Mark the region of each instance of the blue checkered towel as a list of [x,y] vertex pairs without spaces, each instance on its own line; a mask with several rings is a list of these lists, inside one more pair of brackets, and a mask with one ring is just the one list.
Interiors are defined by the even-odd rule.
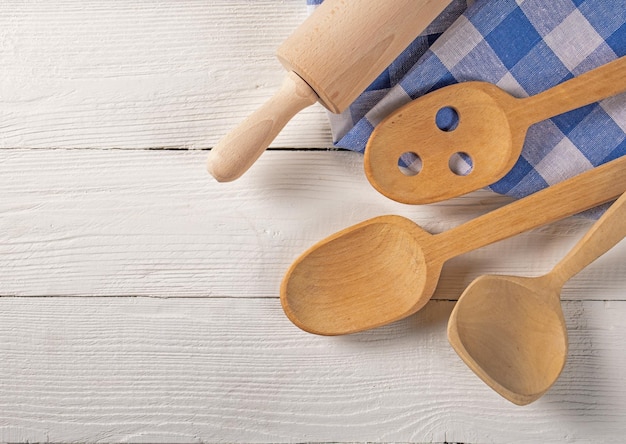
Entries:
[[[455,0],[431,26],[341,115],[329,114],[335,146],[362,152],[373,129],[385,116],[411,100],[446,85],[469,80],[487,81],[518,97],[533,95],[626,54],[626,0]],[[516,197],[522,197],[586,170],[626,154],[626,95],[622,94],[534,125],[529,129],[520,159],[508,174],[490,187],[495,192]],[[322,1],[308,0],[311,9]]]

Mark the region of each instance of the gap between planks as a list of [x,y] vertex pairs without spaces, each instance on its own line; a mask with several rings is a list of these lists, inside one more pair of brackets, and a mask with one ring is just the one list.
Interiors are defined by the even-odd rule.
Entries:
[[[204,168],[205,153],[196,151],[94,150],[0,150],[0,293],[11,296],[63,295],[70,296],[237,297],[277,297],[281,278],[292,261],[310,245],[341,229],[368,218],[384,214],[398,214],[409,217],[431,232],[443,231],[511,200],[484,190],[443,203],[424,206],[411,206],[394,203],[375,192],[364,177],[361,155],[350,152],[269,151],[242,178],[229,184],[218,184],[209,177]],[[590,226],[590,220],[571,218],[456,258],[446,264],[435,298],[455,300],[474,277],[485,272],[534,275],[549,270]],[[623,300],[626,283],[626,264],[623,260],[624,242],[571,281],[563,295],[565,299]]]

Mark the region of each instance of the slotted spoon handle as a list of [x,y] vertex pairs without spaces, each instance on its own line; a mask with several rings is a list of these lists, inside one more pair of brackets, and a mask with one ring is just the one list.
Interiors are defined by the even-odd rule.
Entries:
[[626,155],[612,161],[559,183],[446,231],[436,235],[440,255],[446,260],[456,256],[541,226],[573,215],[614,199],[626,191]]
[[527,98],[521,99],[516,114],[521,114],[530,125],[564,113],[610,97],[626,91],[626,56],[624,56],[569,80],[538,94]]
[[561,284],[563,284],[617,244],[626,236],[626,193],[624,193],[601,217],[575,246],[553,269],[550,274],[558,278]]

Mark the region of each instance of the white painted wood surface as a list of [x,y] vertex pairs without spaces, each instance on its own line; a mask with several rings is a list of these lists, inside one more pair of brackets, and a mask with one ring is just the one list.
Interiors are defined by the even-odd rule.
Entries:
[[274,299],[28,298],[2,298],[0,333],[3,349],[0,408],[2,441],[81,442],[305,442],[315,441],[444,442],[618,442],[626,413],[625,362],[617,344],[625,336],[624,302],[571,301],[564,305],[570,331],[570,360],[557,384],[543,398],[525,408],[516,407],[485,388],[452,351],[445,338],[445,327],[453,302],[435,301],[411,319],[374,331],[338,338],[318,337],[299,331],[285,319]]
[[[307,15],[303,0],[274,1],[270,0],[187,0],[183,1],[69,0],[4,0],[0,5],[0,78],[1,117],[0,146],[36,148],[209,148],[229,129],[272,94],[282,81],[284,70],[274,56],[275,49]],[[330,133],[322,107],[318,105],[302,112],[276,140],[273,146],[292,147],[328,146]]]
[[456,356],[445,339],[446,320],[456,298],[473,278],[487,272],[535,275],[548,270],[583,234],[591,221],[572,218],[449,261],[434,299],[417,315],[393,325],[343,338],[312,337],[290,324],[281,311],[277,293],[282,275],[293,259],[312,243],[346,226],[379,214],[401,213],[437,233],[509,201],[485,191],[440,204],[418,207],[397,204],[375,193],[363,176],[360,154],[300,149],[329,147],[329,129],[321,106],[300,114],[273,145],[297,149],[266,152],[245,176],[231,184],[217,184],[204,171],[206,152],[187,148],[210,148],[225,131],[261,103],[281,83],[283,72],[272,52],[307,13],[303,1],[151,1],[60,0],[56,2],[4,0],[0,12],[0,442],[355,442],[618,442],[626,432],[625,346],[626,332],[626,241],[567,284],[562,297],[570,334],[570,359],[558,383],[542,399],[524,408],[513,406],[489,390]]

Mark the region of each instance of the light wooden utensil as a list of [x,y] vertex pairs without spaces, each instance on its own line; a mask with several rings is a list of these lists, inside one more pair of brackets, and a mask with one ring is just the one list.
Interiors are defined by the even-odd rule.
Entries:
[[301,110],[318,101],[330,111],[336,113],[342,113],[409,44],[450,4],[452,0],[397,0],[391,1],[351,0],[325,0],[279,48],[277,54],[279,60],[289,72],[280,89],[273,97],[226,136],[210,151],[207,163],[208,171],[219,181],[231,181],[241,176],[257,159],[291,118]]
[[568,343],[566,326],[560,302],[560,293],[563,286],[568,280],[623,239],[626,235],[626,194],[623,194],[592,227],[589,231],[554,269],[543,276],[531,278],[526,277],[486,275],[478,278],[468,286],[453,309],[448,326],[449,342],[460,357],[484,382],[509,401],[519,405],[526,405],[541,397],[556,381],[566,362]]
[[280,296],[283,309],[290,320],[299,327],[312,333],[327,335],[347,334],[380,326],[413,314],[427,303],[436,288],[442,266],[449,259],[475,249],[583,211],[613,199],[626,191],[625,156],[523,198],[442,233],[431,235],[409,219],[394,215],[376,217],[341,231],[318,243],[305,252],[292,264],[282,282]]
[[[474,81],[451,85],[432,92],[401,107],[376,126],[366,146],[364,161],[366,176],[375,189],[391,199],[407,204],[424,204],[448,199],[491,185],[509,172],[519,158],[528,127],[543,120],[626,91],[626,57],[622,57],[543,92],[527,98],[515,98],[492,84]],[[421,160],[421,170],[414,175],[398,167],[398,160],[404,155]],[[471,169],[470,173],[461,173],[453,169],[454,159],[460,155],[468,156]],[[439,128],[436,119],[439,113],[453,115],[449,122]]]

